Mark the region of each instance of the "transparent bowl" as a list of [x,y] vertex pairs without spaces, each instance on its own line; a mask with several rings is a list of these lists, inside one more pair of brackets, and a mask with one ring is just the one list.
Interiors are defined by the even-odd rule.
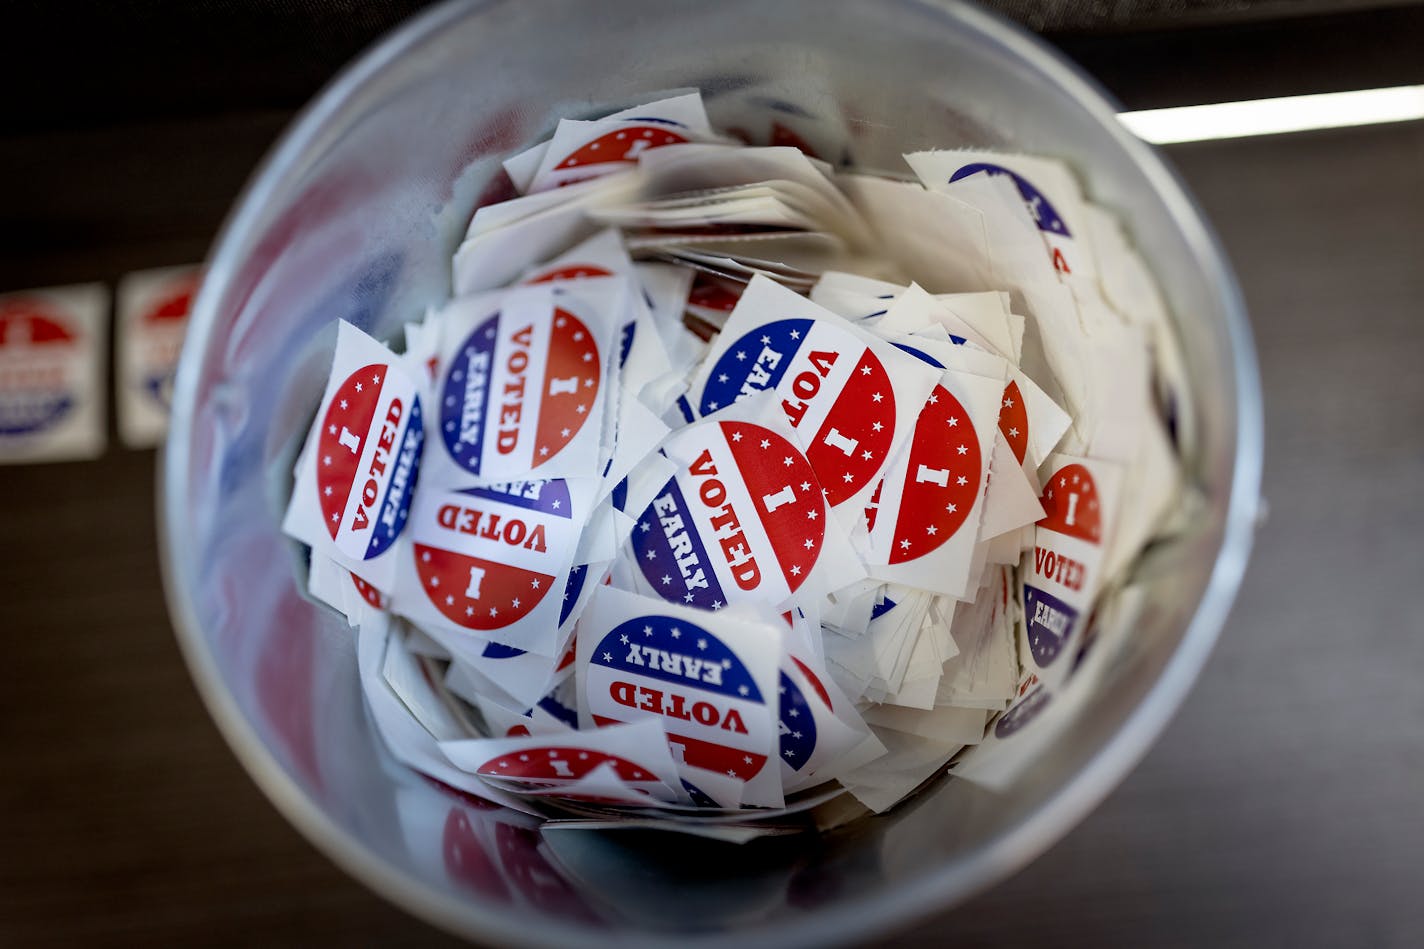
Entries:
[[[525,0],[441,5],[386,38],[334,81],[292,126],[252,180],[215,245],[178,371],[160,500],[165,582],[181,645],[208,706],[240,760],[280,810],[320,849],[373,889],[430,922],[480,941],[544,946],[657,944],[830,945],[868,938],[965,899],[1030,861],[1078,822],[1138,761],[1178,706],[1206,658],[1242,576],[1257,508],[1262,449],[1260,390],[1250,336],[1236,284],[1197,208],[1155,153],[1125,132],[1093,84],[1029,34],[961,4],[908,0],[850,3]],[[1207,500],[1191,534],[1157,552],[1148,611],[1071,728],[1008,793],[992,794],[964,781],[941,780],[902,808],[829,835],[774,838],[738,848],[652,833],[563,834],[545,839],[526,818],[454,795],[394,763],[371,731],[358,687],[352,631],[298,593],[296,554],[278,529],[293,454],[321,390],[339,316],[382,338],[448,295],[450,258],[474,206],[496,195],[500,159],[548,134],[558,118],[632,103],[672,87],[701,87],[714,120],[743,125],[827,120],[842,133],[856,165],[890,170],[909,149],[967,144],[1061,155],[1081,170],[1091,197],[1119,212],[1164,286],[1195,392],[1198,449],[1190,471]]]

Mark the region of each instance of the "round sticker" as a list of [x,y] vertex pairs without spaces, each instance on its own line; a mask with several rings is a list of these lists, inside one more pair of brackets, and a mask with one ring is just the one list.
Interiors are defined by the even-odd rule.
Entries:
[[[317,446],[316,480],[323,521],[334,541],[345,527],[360,549],[353,551],[368,561],[389,549],[406,522],[417,476],[423,436],[419,397],[382,399],[389,366],[375,362],[352,372],[335,391],[322,419]],[[363,546],[361,537],[370,536]]]
[[998,426],[1015,458],[1021,465],[1024,461],[1028,443],[1028,419],[1021,392],[1015,381],[1010,381],[1004,391],[998,421]]
[[[937,385],[918,416],[909,452],[909,461],[892,537],[889,564],[897,564],[923,557],[937,549],[952,537],[965,522],[981,491],[984,469],[978,437],[967,412],[955,397],[943,386]],[[868,513],[868,520],[873,528],[874,511]]]
[[995,725],[995,735],[1000,738],[1007,738],[1021,729],[1040,714],[1050,701],[1051,695],[1046,689],[1040,686],[1020,701],[1001,716]]
[[1072,237],[1061,217],[1053,206],[1037,188],[1020,175],[997,164],[985,163],[975,163],[959,168],[950,178],[951,182],[982,172],[992,175],[1007,175],[1012,179],[1040,230],[1051,232],[1066,237]]
[[686,428],[675,436],[680,455],[692,457],[643,511],[631,540],[642,574],[655,593],[665,599],[714,610],[736,599],[779,604],[801,586],[819,558],[825,534],[826,509],[820,486],[805,456],[782,435],[753,423],[709,420]]
[[767,749],[773,746],[772,726],[764,698],[742,659],[718,637],[692,622],[661,615],[648,615],[624,622],[603,637],[593,649],[585,679],[585,697],[595,723],[600,727],[652,716],[661,718],[678,761],[745,781],[759,773],[768,761]]
[[1040,500],[1046,515],[1036,523],[1040,527],[1096,544],[1101,541],[1101,516],[1099,500],[1091,473],[1082,464],[1072,463],[1058,470],[1048,481]]
[[441,390],[440,423],[441,439],[453,461],[476,476],[492,457],[504,458],[512,463],[524,462],[531,470],[557,456],[591,417],[601,383],[602,363],[595,337],[578,317],[556,306],[551,320],[509,320],[498,312],[478,325],[451,359]]
[[805,697],[790,677],[781,671],[779,678],[780,706],[779,717],[779,749],[783,762],[798,772],[806,765],[815,749],[817,737],[814,715]]
[[158,301],[140,316],[143,343],[141,352],[143,388],[155,401],[166,409],[171,403],[171,391],[176,364],[186,329],[186,321],[201,278],[197,272],[180,277],[164,290]]
[[20,298],[0,302],[0,436],[19,436],[40,432],[60,422],[75,405],[74,386],[77,381],[79,345],[64,316],[39,300]]
[[558,163],[554,170],[559,171],[614,162],[636,162],[640,153],[647,150],[671,144],[687,143],[688,138],[669,128],[646,125],[625,125],[613,131],[607,132],[582,146]]
[[537,784],[578,780],[605,763],[612,764],[619,778],[626,782],[648,782],[657,780],[651,773],[627,759],[597,751],[575,747],[551,746],[500,755],[485,762],[476,769],[477,774]]
[[735,340],[718,359],[700,396],[699,413],[705,417],[757,391],[776,390],[784,413],[808,447],[806,456],[825,488],[828,503],[833,507],[858,493],[881,470],[893,440],[896,421],[895,395],[883,363],[861,338],[832,322],[797,318],[768,323]]
[[418,531],[413,538],[412,553],[422,588],[428,599],[446,619],[463,628],[485,631],[502,629],[521,621],[545,598],[556,583],[557,566],[568,553],[560,549],[573,529],[570,491],[562,479],[521,482],[451,492],[429,515],[422,510]]

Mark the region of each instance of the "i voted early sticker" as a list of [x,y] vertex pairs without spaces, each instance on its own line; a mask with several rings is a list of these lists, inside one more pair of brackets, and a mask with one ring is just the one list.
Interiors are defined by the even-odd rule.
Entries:
[[1021,632],[1032,667],[1042,676],[1051,667],[1060,678],[1071,650],[1102,579],[1103,546],[1119,493],[1120,469],[1098,460],[1059,455],[1049,459],[1053,474],[1045,482],[1041,503],[1046,514],[1036,525],[1034,548],[1024,555],[1022,593],[1025,622]]
[[630,542],[646,591],[667,600],[713,611],[737,601],[780,605],[799,589],[816,567],[826,536],[826,508],[820,483],[805,456],[786,438],[770,428],[750,422],[706,420],[679,431],[663,446],[667,456],[681,465],[639,517]]
[[724,620],[613,589],[601,590],[580,622],[578,672],[586,724],[599,727],[651,718],[660,720],[668,735],[669,745],[677,764],[719,773],[748,784],[743,802],[773,807],[781,804],[780,768],[773,761],[778,749],[776,668],[782,644],[777,627],[750,621],[744,616]]
[[442,462],[436,480],[449,486],[505,480],[533,473],[541,477],[592,476],[597,466],[608,385],[609,354],[615,345],[615,327],[623,306],[624,280],[599,280],[576,290],[545,284],[453,301],[443,312],[440,374],[436,387],[436,425]]
[[439,628],[471,631],[498,642],[551,657],[557,649],[561,607],[579,537],[588,515],[591,483],[554,479],[505,483],[454,491],[423,487],[411,515],[411,542],[405,576],[392,605],[398,613]]
[[691,391],[698,415],[707,416],[758,392],[773,391],[807,458],[825,488],[830,507],[858,502],[863,506],[888,461],[906,438],[939,373],[802,297],[763,277],[756,277],[742,295]]
[[416,383],[399,357],[343,320],[340,324],[332,370],[310,440],[300,462],[283,530],[338,560],[383,593],[392,590],[395,541],[405,527],[420,468],[424,434],[422,411]]

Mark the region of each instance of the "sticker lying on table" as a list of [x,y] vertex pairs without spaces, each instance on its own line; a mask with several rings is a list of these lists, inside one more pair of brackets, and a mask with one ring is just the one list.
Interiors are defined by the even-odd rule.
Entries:
[[1046,513],[1036,526],[1034,549],[1025,554],[1022,568],[1024,621],[1021,634],[1027,669],[1055,683],[1065,678],[1077,637],[1102,580],[1100,567],[1120,495],[1121,469],[1103,461],[1056,455],[1048,460],[1053,474],[1046,482],[1041,502]]
[[640,515],[630,542],[646,593],[674,602],[714,610],[734,601],[782,605],[807,582],[817,567],[827,536],[826,507],[819,482],[806,458],[787,438],[768,427],[749,422],[710,419],[676,432],[664,445],[664,453],[681,466]]
[[105,323],[108,311],[108,295],[101,284],[28,291],[0,296],[0,464],[90,458],[103,453],[106,437],[104,387]]
[[555,480],[508,483],[455,491],[426,488],[419,492],[411,516],[411,546],[393,602],[393,610],[425,625],[439,638],[438,630],[474,631],[483,638],[552,657],[559,645],[559,611],[582,528],[587,519],[594,482]]
[[757,392],[773,390],[811,465],[825,487],[828,504],[858,511],[866,505],[886,464],[911,433],[919,407],[924,405],[938,378],[937,371],[767,278],[753,278],[733,311],[692,386],[691,397],[698,413],[706,416]]
[[117,295],[116,382],[116,404],[120,436],[128,447],[150,447],[159,443],[167,431],[174,371],[185,334],[190,306],[203,274],[198,266],[183,266],[126,274],[120,282]]
[[440,448],[432,453],[431,477],[439,484],[451,486],[492,482],[533,473],[542,477],[591,476],[596,472],[609,379],[607,373],[628,285],[625,280],[581,281],[577,293],[562,286],[540,285],[452,301],[436,318],[442,322],[441,360],[436,392],[439,412],[435,422]]
[[676,761],[746,782],[742,803],[774,807],[783,805],[779,768],[770,764],[777,742],[774,714],[781,631],[775,623],[759,623],[731,612],[711,615],[606,587],[599,591],[579,622],[578,672],[582,724],[596,727],[648,718],[659,720],[665,729]]
[[282,530],[356,573],[381,592],[388,593],[394,588],[396,539],[405,526],[421,462],[424,432],[418,384],[402,359],[345,321],[340,322],[331,373],[312,431],[298,464],[292,495]]

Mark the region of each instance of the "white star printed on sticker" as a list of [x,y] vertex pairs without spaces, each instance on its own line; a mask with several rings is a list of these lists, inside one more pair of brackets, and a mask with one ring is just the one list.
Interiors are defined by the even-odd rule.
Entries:
[[576,411],[580,414],[584,414],[586,411],[586,407],[583,403],[576,406]]
[[966,445],[961,444],[957,448],[957,454],[963,455],[967,454],[968,450]]
[[927,534],[933,536],[937,534],[938,529],[935,525],[931,525],[926,528]]
[[1060,487],[1067,487],[1067,481],[1066,477],[1062,477],[1064,478],[1060,478]]
[[328,430],[330,434],[335,435],[337,430],[336,425],[330,425]]
[[1011,427],[1008,431],[1009,437],[1017,437],[1020,431],[1015,427]]
[[656,558],[656,551],[650,548],[646,553],[645,558],[650,561]]
[[739,776],[737,772],[732,769],[727,769],[727,776],[733,778],[738,778]]
[[429,551],[424,551],[421,555],[421,561],[427,563],[431,560]]
[[604,661],[611,661],[612,657],[611,653],[605,651],[603,654]]
[[794,739],[799,739],[802,737],[802,733],[798,731],[793,731],[791,734]]
[[769,440],[763,439],[760,443],[760,448],[765,449],[769,448],[771,444]]
[[754,759],[750,756],[744,756],[744,763],[749,765],[753,763]]
[[496,617],[498,614],[498,609],[495,607],[491,607],[489,610],[489,615],[492,617]]
[[735,357],[740,361],[743,361],[747,358],[745,352],[739,350],[735,353]]
[[739,431],[732,433],[731,440],[734,442],[739,442],[743,439],[743,434]]
[[784,466],[790,466],[793,464],[793,460],[791,456],[786,456],[783,460]]
[[937,404],[938,400],[937,395],[933,393],[931,393],[926,401],[930,404]]
[[903,549],[908,549],[912,545],[908,539],[902,539],[900,542],[900,547]]
[[332,459],[330,455],[324,456],[323,461],[323,465],[328,466],[332,465]]
[[531,588],[535,589],[539,589],[541,581],[538,579],[532,579],[531,582]]
[[718,375],[718,383],[727,383],[729,379],[728,375],[726,373],[722,373]]
[[640,530],[645,533],[650,530],[650,525],[648,521],[644,521],[639,524]]
[[792,757],[794,754],[794,749],[790,748],[786,748],[783,753],[787,757]]
[[720,600],[714,600],[711,607],[714,611],[721,609],[723,605]]
[[811,484],[807,481],[803,481],[799,486],[802,491],[807,491],[811,489]]
[[801,334],[798,330],[792,329],[789,334],[791,339],[799,339]]
[[818,512],[814,510],[807,511],[807,518],[814,521],[818,518]]
[[595,385],[595,379],[591,378],[585,378],[584,383],[586,387],[591,387]]
[[848,472],[843,474],[843,481],[847,483],[853,482],[853,476]]
[[652,635],[653,631],[652,627],[649,625],[645,625],[643,629],[643,633],[646,637]]
[[670,631],[670,635],[675,639],[679,639],[681,635],[681,630],[677,627],[673,627]]
[[359,392],[363,391],[363,387],[361,383],[357,382],[354,386],[355,392]]
[[334,511],[331,516],[332,523],[339,523],[340,519],[340,515]]
[[814,540],[810,538],[804,539],[803,545],[805,549],[809,550],[814,548],[815,544]]
[[720,407],[719,402],[713,401],[708,402],[709,410],[716,411]]
[[453,595],[446,595],[445,601],[447,605],[454,605],[454,599]]
[[566,438],[570,436],[571,430],[567,428],[563,428],[561,431],[561,437]]
[[749,693],[749,688],[745,685],[740,685],[738,688],[739,695],[743,696],[747,696]]
[[662,585],[669,585],[671,581],[670,575],[664,575],[661,579]]
[[332,495],[333,491],[331,486],[325,486],[323,494],[328,497]]
[[582,341],[584,334],[582,331],[576,331],[573,335],[573,339],[576,341]]
[[430,577],[430,586],[434,587],[438,587],[440,584],[440,579],[438,575]]
[[552,503],[552,508],[556,510],[560,508],[562,503],[561,499],[555,499]]
[[883,424],[879,421],[875,421],[872,425],[873,431],[878,432],[883,431]]
[[375,374],[372,378],[373,384],[379,384],[381,380],[379,374]]
[[1053,491],[1051,488],[1047,490],[1046,497],[1052,500],[1053,496]]
[[862,459],[867,461],[873,459],[873,454],[870,450],[866,450],[862,452]]
[[583,361],[587,362],[592,361],[593,356],[591,352],[585,352],[583,355]]
[[761,344],[765,346],[770,344],[770,337],[767,335],[762,335],[760,339]]
[[539,449],[539,454],[542,456],[548,456],[548,450],[547,446],[541,446]]
[[872,370],[869,364],[861,367],[860,371],[862,375],[869,375]]
[[566,318],[562,317],[556,319],[556,327],[562,327],[566,325]]
[[1003,407],[1013,407],[1014,403],[1012,398],[1005,398],[1003,401]]
[[801,567],[798,565],[793,565],[790,572],[794,576],[799,576],[801,572]]
[[729,659],[725,659],[721,662],[724,669],[730,669],[732,666],[732,661]]
[[465,609],[465,616],[469,617],[473,616],[474,610],[472,606],[467,606]]
[[699,650],[705,650],[708,644],[706,638],[698,638],[696,645]]
[[956,485],[962,486],[967,485],[967,479],[963,476],[959,476],[956,480]]
[[511,606],[515,609],[520,609],[521,601],[517,597],[512,600]]
[[799,717],[799,711],[793,707],[792,709],[788,710],[788,715],[791,717]]
[[1080,479],[1078,475],[1074,473],[1072,480],[1074,484],[1078,484]]
[[954,503],[950,503],[946,505],[946,511],[949,513],[954,513],[957,511],[957,507]]
[[881,393],[877,392],[872,394],[872,401],[878,403],[882,401],[883,397]]

